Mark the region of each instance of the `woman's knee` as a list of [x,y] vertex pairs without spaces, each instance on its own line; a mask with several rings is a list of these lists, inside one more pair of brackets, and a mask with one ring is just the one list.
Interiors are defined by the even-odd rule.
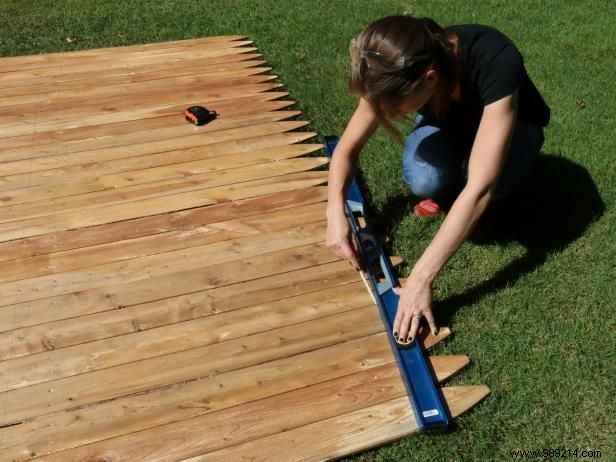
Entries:
[[420,126],[407,137],[404,150],[403,167],[403,177],[415,196],[436,200],[448,198],[453,194],[459,182],[460,173],[454,146],[448,136],[441,128],[433,126]]

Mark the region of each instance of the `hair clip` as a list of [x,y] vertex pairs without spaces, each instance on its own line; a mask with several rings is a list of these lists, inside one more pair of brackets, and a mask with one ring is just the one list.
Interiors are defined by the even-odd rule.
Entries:
[[365,50],[360,47],[356,38],[352,38],[350,45],[350,50],[351,56],[354,61],[364,60],[369,69],[381,73],[387,73],[396,72],[410,67],[419,62],[425,61],[433,58],[429,55],[421,55],[409,57],[401,56],[394,61],[389,60],[385,55],[377,51]]

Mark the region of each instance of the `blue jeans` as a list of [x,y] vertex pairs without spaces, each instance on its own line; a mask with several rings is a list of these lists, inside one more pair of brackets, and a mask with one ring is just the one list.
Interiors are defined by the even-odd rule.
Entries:
[[[426,122],[422,117],[418,115],[416,128],[406,138],[403,154],[403,176],[413,193],[418,197],[431,199],[443,206],[448,207],[461,191],[467,181],[467,163],[464,159],[468,158],[470,147],[466,149],[458,147],[462,145],[449,130]],[[518,121],[512,137],[508,155],[493,200],[497,200],[505,198],[527,179],[544,140],[542,128],[524,121]]]

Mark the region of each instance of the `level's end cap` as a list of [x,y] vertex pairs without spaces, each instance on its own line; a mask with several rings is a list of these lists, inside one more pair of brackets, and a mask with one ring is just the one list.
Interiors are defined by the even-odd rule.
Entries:
[[472,408],[484,399],[490,394],[490,389],[484,385],[473,385],[471,386],[454,386],[442,388],[442,392],[451,416],[455,418]]

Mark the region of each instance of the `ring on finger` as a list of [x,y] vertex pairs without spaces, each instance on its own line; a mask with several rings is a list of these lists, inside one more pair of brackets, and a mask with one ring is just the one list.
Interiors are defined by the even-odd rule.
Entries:
[[422,314],[420,313],[416,314],[413,314],[413,317],[417,319],[421,319],[422,318]]

